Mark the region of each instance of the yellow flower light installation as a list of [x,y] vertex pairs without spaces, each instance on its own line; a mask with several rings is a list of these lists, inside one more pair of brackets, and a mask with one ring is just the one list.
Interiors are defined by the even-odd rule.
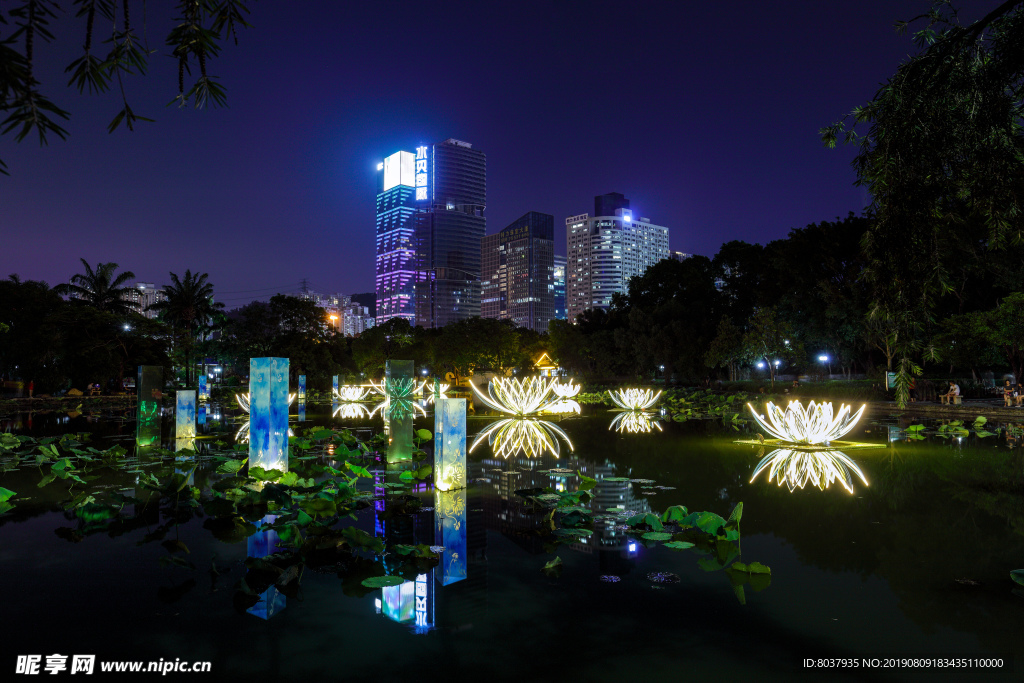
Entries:
[[622,389],[613,392],[609,390],[608,393],[614,403],[623,410],[646,410],[656,403],[662,392],[659,390],[656,394],[650,389],[643,390],[634,388]]
[[[249,392],[242,394],[236,394],[236,400],[239,406],[244,412],[249,413],[250,411],[250,396]],[[294,401],[297,395],[296,393],[290,393],[288,397],[288,404],[291,405]]]
[[799,401],[790,401],[785,411],[769,401],[767,405],[767,417],[758,414],[751,404],[747,404],[757,423],[770,434],[781,441],[795,444],[815,446],[829,443],[837,440],[852,430],[866,409],[866,404],[855,414],[851,414],[852,408],[844,403],[834,416],[831,403],[816,403],[812,400],[805,409]]
[[547,398],[555,381],[542,377],[528,377],[523,379],[513,378],[498,378],[490,381],[488,385],[488,395],[484,395],[476,386],[471,384],[473,391],[483,403],[499,412],[519,416],[535,414],[544,409],[549,402]]
[[609,427],[609,431],[613,429],[620,433],[650,433],[654,427],[659,431],[663,431],[659,421],[652,414],[633,410],[621,412],[613,419]]
[[798,488],[803,488],[809,483],[823,491],[836,481],[842,484],[849,493],[853,494],[853,481],[851,471],[857,475],[865,485],[869,485],[866,478],[854,461],[839,450],[796,450],[783,448],[774,450],[759,462],[751,478],[751,482],[763,471],[767,468],[769,482],[774,479],[780,487],[785,483],[791,492]]
[[372,391],[359,386],[353,386],[345,385],[333,391],[336,398],[343,402],[356,402],[364,400]]
[[553,423],[542,420],[518,417],[499,420],[493,423],[486,429],[478,434],[469,450],[471,452],[485,441],[492,446],[494,455],[504,458],[521,453],[530,458],[538,458],[548,451],[558,459],[561,451],[560,439],[565,441],[572,452],[573,446],[567,434],[559,427]]
[[562,399],[571,399],[578,395],[581,389],[581,385],[575,384],[571,381],[567,381],[565,384],[556,381],[552,386],[551,390],[554,395]]

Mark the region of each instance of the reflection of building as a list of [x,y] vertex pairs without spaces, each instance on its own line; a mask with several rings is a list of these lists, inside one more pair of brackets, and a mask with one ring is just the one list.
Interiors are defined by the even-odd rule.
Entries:
[[529,212],[498,233],[484,237],[482,244],[482,288],[481,313],[483,317],[513,320],[517,326],[546,332],[550,319],[554,316],[554,219],[551,215],[535,212]]
[[595,197],[595,215],[582,214],[566,218],[568,251],[567,266],[567,316],[572,321],[583,311],[594,308],[609,309],[613,293],[627,293],[630,278],[641,275],[652,265],[670,256],[668,228],[651,224],[648,218],[633,216],[628,199],[617,192]]
[[156,317],[157,312],[147,310],[148,307],[159,302],[166,300],[166,295],[163,288],[159,288],[153,283],[136,282],[127,293],[125,298],[130,301],[136,304],[140,313],[146,317],[152,319]]
[[566,256],[554,254],[553,269],[554,313],[554,318],[563,320],[567,318],[566,305]]

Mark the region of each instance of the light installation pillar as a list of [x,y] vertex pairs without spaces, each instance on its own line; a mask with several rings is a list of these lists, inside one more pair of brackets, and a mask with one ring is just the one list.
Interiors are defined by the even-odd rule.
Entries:
[[198,399],[201,401],[209,400],[209,392],[206,373],[198,376]]
[[445,547],[438,566],[434,571],[436,580],[444,586],[467,578],[466,492],[465,488],[449,491],[435,490],[435,544]]
[[250,416],[249,467],[259,466],[266,470],[275,469],[284,472],[288,467],[288,400],[289,358],[250,358]]
[[466,400],[461,398],[437,399],[435,396],[434,457],[434,478],[436,489],[443,491],[465,488],[466,484]]
[[339,390],[339,376],[335,374],[332,378],[332,387],[333,391],[332,396],[336,396]]
[[163,368],[159,366],[138,366],[136,386],[137,390],[137,427],[136,444],[139,449],[159,445],[161,434],[161,408],[163,393]]
[[306,375],[298,375],[298,390],[297,397],[298,401],[303,402],[306,400]]
[[414,448],[413,439],[413,425],[412,388],[415,384],[413,360],[387,360],[385,368],[385,400],[388,404],[385,418],[388,422],[389,443],[387,457],[388,463],[411,460]]
[[[205,428],[206,424],[206,415],[207,407],[204,405],[199,405],[197,408],[197,425],[202,428]],[[205,431],[205,429],[200,429],[197,431]]]
[[175,440],[188,439],[194,439],[196,435],[196,392],[193,390],[178,390],[176,393],[176,402],[175,421],[176,423],[175,434]]

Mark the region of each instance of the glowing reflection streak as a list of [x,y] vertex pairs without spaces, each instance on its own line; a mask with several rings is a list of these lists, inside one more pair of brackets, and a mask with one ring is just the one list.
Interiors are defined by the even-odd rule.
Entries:
[[769,401],[767,405],[767,422],[765,416],[759,415],[751,404],[747,405],[757,423],[771,435],[783,441],[798,444],[822,444],[837,440],[852,430],[863,414],[866,408],[866,404],[855,414],[851,415],[852,407],[843,403],[837,415],[833,416],[832,403],[816,403],[812,400],[805,410],[800,401],[790,401],[785,411]]
[[406,399],[386,397],[385,400],[380,403],[369,413],[369,417],[372,417],[380,411],[382,416],[392,419],[402,419],[408,414],[414,411],[418,411],[422,416],[426,416],[426,412],[419,404],[414,401]]
[[853,494],[851,470],[868,486],[866,477],[854,461],[840,451],[833,450],[815,451],[801,451],[789,449],[776,449],[760,461],[756,467],[751,478],[751,484],[762,470],[769,468],[768,477],[769,482],[774,479],[780,487],[785,483],[791,492],[798,487],[802,489],[809,482],[823,491],[835,481],[839,481],[849,493]]
[[579,403],[572,399],[562,399],[549,404],[543,409],[543,412],[555,414],[568,414],[572,413],[579,414],[581,413],[581,407]]
[[530,458],[541,458],[547,451],[559,459],[561,451],[560,439],[565,441],[571,451],[575,450],[568,435],[556,424],[543,420],[524,418],[506,418],[495,422],[482,432],[478,434],[469,450],[471,452],[484,442],[490,444],[495,455],[504,458],[521,453]]
[[620,409],[633,411],[638,410],[646,410],[656,403],[662,392],[659,390],[656,394],[650,389],[643,389],[630,388],[628,389],[621,389],[614,392],[609,390],[608,393],[612,400]]
[[659,431],[663,431],[660,423],[653,414],[647,413],[640,411],[625,411],[619,413],[612,421],[608,430],[616,429],[614,430],[620,433],[648,433],[652,431],[652,427]]
[[[236,400],[239,406],[244,412],[249,413],[250,411],[250,396],[249,392],[242,394],[236,394]],[[297,395],[294,393],[290,393],[288,397],[288,405],[291,405],[294,401]]]
[[337,409],[333,412],[332,417],[346,419],[354,419],[362,417],[370,417],[371,413],[367,407],[360,403],[351,402],[340,404]]
[[471,388],[480,400],[486,405],[499,412],[519,416],[535,414],[546,407],[546,399],[556,381],[540,377],[520,378],[499,378],[491,380],[488,385],[488,395],[484,395],[476,386],[471,383]]

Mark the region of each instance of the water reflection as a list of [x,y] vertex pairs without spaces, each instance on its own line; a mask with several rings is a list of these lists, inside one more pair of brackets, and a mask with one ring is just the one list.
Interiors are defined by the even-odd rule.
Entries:
[[342,403],[333,409],[332,417],[346,419],[354,419],[366,417],[370,417],[371,413],[369,409],[364,404],[358,403]]
[[491,424],[483,431],[478,434],[470,448],[471,453],[480,445],[486,442],[492,447],[494,455],[505,458],[522,453],[528,458],[540,458],[546,453],[551,453],[556,459],[561,455],[561,441],[565,442],[572,452],[573,446],[568,435],[557,425],[551,422],[534,418],[524,418],[520,417],[499,420]]
[[581,414],[581,406],[576,400],[570,399],[560,399],[544,408],[543,412],[554,414]]
[[867,486],[868,483],[863,473],[854,461],[839,450],[806,450],[776,449],[760,460],[751,477],[751,483],[763,470],[768,469],[768,482],[775,480],[779,486],[786,484],[791,492],[798,488],[804,488],[808,482],[823,491],[836,481],[842,484],[848,492],[853,493],[853,485],[852,470]]
[[[278,589],[276,585],[271,585],[260,594],[255,605],[250,607],[245,611],[266,621],[286,607],[286,598]],[[252,558],[264,558],[276,552],[279,540],[278,533],[271,528],[264,531],[258,531],[248,537],[247,544],[248,556]],[[257,528],[275,523],[277,515],[266,515],[257,524]]]
[[434,541],[436,546],[443,547],[439,567],[435,570],[438,582],[444,586],[464,580],[467,575],[466,489],[462,488],[454,491],[435,491],[435,504],[434,509],[435,531]]
[[623,411],[616,415],[609,426],[609,430],[613,429],[620,433],[650,433],[654,427],[660,432],[662,428],[656,414],[640,411]]

